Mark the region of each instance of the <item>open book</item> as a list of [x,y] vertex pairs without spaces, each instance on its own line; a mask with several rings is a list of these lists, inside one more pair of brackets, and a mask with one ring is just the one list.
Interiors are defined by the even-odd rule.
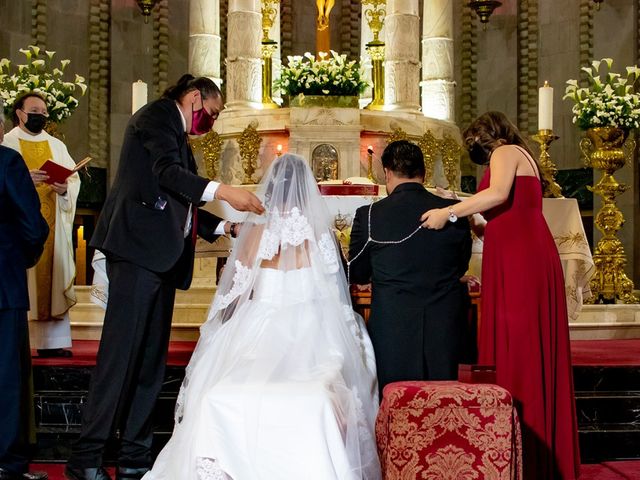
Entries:
[[67,178],[71,175],[87,165],[92,159],[91,157],[87,157],[75,165],[75,167],[71,170],[56,163],[48,159],[40,168],[40,170],[45,171],[49,177],[45,182],[49,184],[58,183],[64,183]]

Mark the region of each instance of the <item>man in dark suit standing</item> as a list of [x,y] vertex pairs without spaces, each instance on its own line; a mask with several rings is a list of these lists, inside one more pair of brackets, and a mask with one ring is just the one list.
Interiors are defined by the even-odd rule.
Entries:
[[187,141],[187,133],[202,134],[209,131],[223,106],[222,96],[217,86],[208,78],[185,75],[159,99],[142,108],[131,119],[126,129],[117,174],[90,243],[106,255],[109,283],[108,302],[96,365],[83,415],[82,430],[65,470],[66,478],[73,480],[105,480],[110,478],[102,466],[102,456],[106,442],[115,428],[119,428],[121,440],[116,479],[140,479],[151,466],[152,414],[164,377],[176,288],[187,289],[191,283],[196,234],[212,242],[221,234],[233,232],[232,225],[197,207],[213,198],[227,201],[237,210],[263,213],[262,203],[248,191],[210,181],[197,175],[195,161]]
[[352,227],[349,252],[350,283],[363,284],[372,283],[372,302],[368,328],[375,352],[380,391],[388,383],[405,380],[444,380],[457,378],[457,365],[462,359],[467,340],[467,327],[468,297],[467,286],[461,280],[467,270],[471,252],[470,226],[466,218],[451,216],[449,224],[441,232],[420,228],[420,216],[425,208],[447,207],[456,201],[438,197],[428,192],[423,185],[425,170],[422,152],[418,146],[406,141],[397,141],[388,145],[382,155],[388,196],[372,205],[361,207],[357,210]]
[[[40,211],[40,201],[27,167],[19,152],[0,145],[0,392],[0,480],[45,480],[49,477],[43,472],[28,473],[27,444],[24,407],[34,399],[23,397],[24,383],[29,378],[30,360],[28,345],[27,313],[29,309],[29,300],[27,286],[27,269],[35,265],[42,252],[49,230],[47,223]],[[4,135],[3,105],[0,100],[0,144]]]

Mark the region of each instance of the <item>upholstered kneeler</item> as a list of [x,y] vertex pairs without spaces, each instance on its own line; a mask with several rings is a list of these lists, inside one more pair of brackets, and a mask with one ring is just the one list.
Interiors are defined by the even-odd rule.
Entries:
[[389,384],[384,388],[383,399],[376,423],[376,437],[384,480],[450,480],[475,479],[518,480],[522,478],[522,452],[520,428],[516,411],[511,396],[508,391],[496,385],[446,382],[405,381]]

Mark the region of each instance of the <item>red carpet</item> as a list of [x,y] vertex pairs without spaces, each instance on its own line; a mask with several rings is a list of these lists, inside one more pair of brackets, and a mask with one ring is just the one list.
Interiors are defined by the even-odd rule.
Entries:
[[[34,350],[32,353],[34,356],[32,360],[33,365],[44,366],[90,366],[95,365],[99,342],[94,340],[74,340],[72,348],[73,356],[68,358],[62,358],[58,357],[52,358],[39,358]],[[195,347],[195,342],[187,341],[170,342],[167,365],[172,366],[186,366]]]
[[[597,465],[583,465],[581,469],[581,475],[579,480],[640,480],[640,461],[633,462],[631,461],[622,461],[620,462],[608,462]],[[64,468],[64,464],[33,464],[31,470],[45,471],[49,473],[49,480],[65,480],[63,473]],[[109,468],[109,473],[114,476],[114,468]]]
[[[581,366],[640,366],[640,339],[628,339],[626,340],[575,340],[571,342],[573,364]],[[98,345],[98,341],[88,340],[75,340],[72,347],[73,357],[69,358],[33,358],[33,365],[80,366],[89,366],[95,364]],[[185,341],[176,341],[170,343],[168,360],[167,364],[171,366],[186,366],[195,347],[195,342]]]
[[573,365],[620,366],[636,366],[640,365],[640,339],[626,339],[624,340],[576,340],[571,342],[572,356]]

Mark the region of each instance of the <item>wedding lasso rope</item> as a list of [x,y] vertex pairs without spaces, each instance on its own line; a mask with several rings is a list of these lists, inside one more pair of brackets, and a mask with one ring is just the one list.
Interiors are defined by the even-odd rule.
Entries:
[[371,212],[373,204],[372,202],[369,206],[368,215],[368,236],[367,240],[361,250],[351,259],[346,262],[347,266],[347,281],[350,285],[350,267],[351,263],[358,259],[358,258],[364,251],[367,247],[369,243],[373,243],[385,245],[394,245],[401,244],[413,237],[413,236],[423,228],[420,224],[413,232],[399,240],[377,240],[371,237]]

